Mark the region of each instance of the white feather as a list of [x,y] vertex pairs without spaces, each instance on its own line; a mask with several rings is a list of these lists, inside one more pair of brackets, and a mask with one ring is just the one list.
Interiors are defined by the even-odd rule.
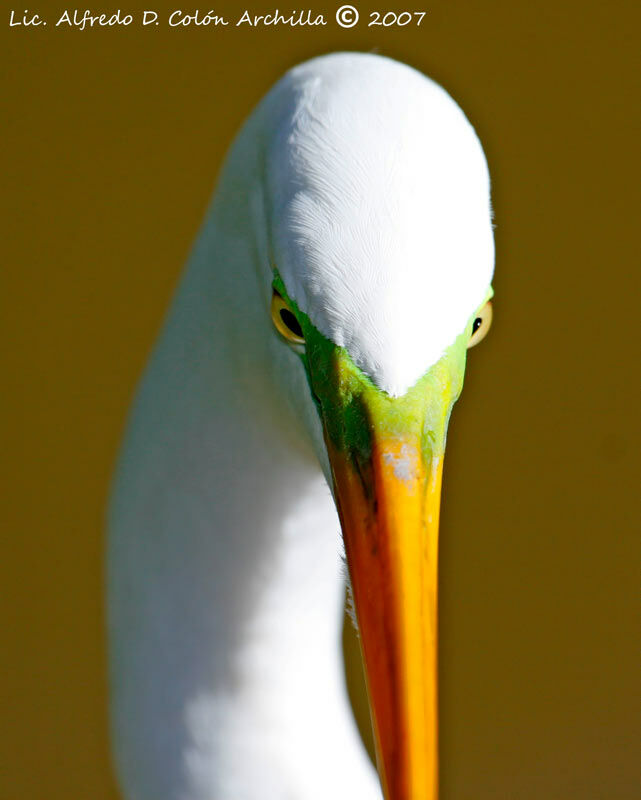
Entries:
[[348,350],[357,365],[382,389],[394,396],[403,394],[441,357],[485,298],[493,273],[494,255],[488,170],[482,149],[475,132],[456,103],[434,82],[407,66],[379,56],[360,54],[342,54],[311,61],[287,74],[267,97],[261,113],[271,117],[264,143],[267,212],[274,261],[291,295],[323,334]]
[[343,683],[340,635],[344,590],[338,517],[313,452],[328,471],[320,424],[300,360],[274,333],[269,314],[273,264],[277,265],[291,294],[324,334],[347,347],[358,363],[386,392],[399,393],[422,374],[461,330],[488,288],[492,256],[487,170],[477,139],[459,109],[437,86],[409,68],[376,56],[340,55],[315,60],[287,74],[247,122],[227,160],[213,203],[138,394],[121,456],[111,504],[108,579],[113,742],[119,776],[127,800],[378,800],[378,780],[358,737]]

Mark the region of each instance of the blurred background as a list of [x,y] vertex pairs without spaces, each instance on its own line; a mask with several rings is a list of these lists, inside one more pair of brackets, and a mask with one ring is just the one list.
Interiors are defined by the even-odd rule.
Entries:
[[[366,27],[370,10],[421,10],[391,2],[377,5],[354,0],[361,13],[360,25],[345,31],[334,22],[336,6],[309,6],[328,20],[326,27],[233,28],[167,27],[168,2],[126,3],[121,14],[153,6],[164,24],[83,30],[54,26],[65,6],[44,1],[30,9],[49,21],[48,27],[9,27],[9,10],[3,12],[6,185],[1,216],[6,225],[2,283],[3,401],[3,661],[2,800],[118,799],[109,757],[103,587],[104,513],[111,475],[129,404],[208,201],[226,149],[246,115],[274,81],[294,63],[331,50],[372,50],[406,61],[440,82],[463,107],[484,143],[492,174],[497,246],[495,321],[491,335],[470,356],[465,391],[453,415],[446,466],[441,546],[441,760],[443,800],[639,798],[639,673],[639,307],[639,22],[639,3],[550,0],[536,2],[428,0],[422,27]],[[363,719],[355,642],[345,634],[350,686]],[[241,6],[220,1],[214,11],[237,19]],[[253,14],[273,11],[266,0],[248,6]]]

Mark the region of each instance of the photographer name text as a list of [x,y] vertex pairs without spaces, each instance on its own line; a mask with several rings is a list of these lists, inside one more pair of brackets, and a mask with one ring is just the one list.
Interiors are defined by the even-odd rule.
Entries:
[[36,28],[50,24],[57,28],[69,28],[83,31],[94,28],[119,28],[137,25],[143,27],[166,25],[172,28],[199,27],[288,27],[292,28],[322,26],[334,24],[347,29],[362,25],[369,27],[378,26],[386,28],[393,27],[420,26],[427,12],[422,10],[393,11],[389,10],[371,11],[362,17],[357,7],[345,3],[331,13],[319,13],[311,9],[281,11],[277,8],[258,13],[246,8],[233,17],[217,13],[214,9],[188,11],[177,9],[163,14],[151,9],[133,13],[120,10],[113,12],[95,12],[89,9],[66,9],[51,21],[36,12],[10,10],[9,15],[9,28]]

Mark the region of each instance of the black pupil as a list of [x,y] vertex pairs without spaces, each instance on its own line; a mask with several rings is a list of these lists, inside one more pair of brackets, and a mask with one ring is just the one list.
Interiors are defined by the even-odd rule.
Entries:
[[292,333],[298,337],[303,338],[303,332],[299,323],[294,314],[289,309],[282,308],[280,311],[280,315],[283,322],[289,329]]
[[473,329],[472,333],[475,333],[481,326],[483,321],[481,317],[476,317],[473,324]]

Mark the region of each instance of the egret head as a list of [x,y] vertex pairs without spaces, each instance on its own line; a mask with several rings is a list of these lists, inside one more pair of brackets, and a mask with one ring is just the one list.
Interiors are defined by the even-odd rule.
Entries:
[[345,55],[343,69],[339,68],[341,55],[313,61],[295,70],[274,90],[278,101],[265,151],[265,183],[272,258],[290,297],[320,333],[349,353],[356,366],[380,389],[392,397],[404,395],[450,347],[488,295],[494,260],[488,169],[479,140],[463,113],[442,88],[410,67],[376,56]]
[[289,350],[305,380],[306,402],[314,406],[341,522],[364,658],[382,782],[388,800],[436,796],[436,560],[441,468],[449,414],[462,386],[467,348],[483,337],[491,318],[490,296],[494,257],[488,170],[478,138],[460,109],[440,87],[413,69],[382,57],[348,54],[314,60],[290,72],[268,96],[264,106],[261,187],[275,346]]

